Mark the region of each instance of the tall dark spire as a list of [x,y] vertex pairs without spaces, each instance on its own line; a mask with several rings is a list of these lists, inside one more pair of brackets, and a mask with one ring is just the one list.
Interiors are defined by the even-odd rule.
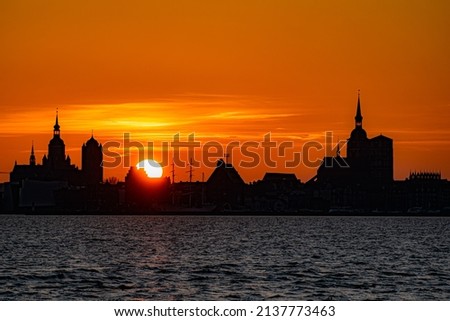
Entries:
[[362,122],[363,118],[361,113],[360,98],[360,92],[358,89],[357,112],[356,110],[355,123],[355,127],[362,127]]
[[32,141],[32,144],[30,157],[29,162],[31,166],[36,165],[36,160],[34,152],[34,141]]
[[58,108],[56,111],[56,118],[54,128],[54,136],[59,136],[60,134],[60,127],[58,121]]

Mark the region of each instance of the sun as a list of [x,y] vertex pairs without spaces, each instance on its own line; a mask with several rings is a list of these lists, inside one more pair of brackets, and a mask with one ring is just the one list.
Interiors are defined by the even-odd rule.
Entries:
[[163,171],[162,167],[159,163],[155,161],[150,159],[146,159],[146,160],[141,161],[136,165],[138,169],[139,169],[143,168],[149,178],[158,178],[162,177]]

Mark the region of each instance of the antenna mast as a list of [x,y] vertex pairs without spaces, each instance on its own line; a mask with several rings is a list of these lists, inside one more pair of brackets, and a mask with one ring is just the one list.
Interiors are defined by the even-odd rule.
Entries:
[[172,175],[172,184],[176,183],[175,182],[175,172],[174,161],[173,160],[171,165],[172,167],[171,173]]

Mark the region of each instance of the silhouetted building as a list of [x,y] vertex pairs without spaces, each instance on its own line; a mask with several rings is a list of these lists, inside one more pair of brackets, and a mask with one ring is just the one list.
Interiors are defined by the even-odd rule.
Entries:
[[29,161],[29,165],[31,166],[35,166],[36,164],[36,160],[34,152],[34,143],[33,141],[32,145],[30,157]]
[[333,185],[346,185],[353,184],[363,186],[370,188],[379,188],[389,186],[393,183],[393,143],[392,139],[382,135],[369,139],[366,132],[363,128],[362,123],[363,119],[361,111],[360,97],[358,93],[357,106],[355,120],[355,128],[353,129],[347,142],[347,157],[341,157],[339,147],[335,157],[325,157],[317,172],[316,181],[319,183],[330,183]]
[[102,145],[95,140],[92,133],[91,138],[87,142],[83,144],[82,149],[82,170],[84,178],[85,184],[90,185],[94,185],[103,182],[103,169],[102,164],[103,158]]
[[170,178],[166,177],[156,178],[149,178],[143,168],[138,169],[131,166],[125,178],[126,203],[132,208],[146,210],[152,210],[157,211],[161,210],[163,205],[168,203],[170,198]]
[[60,138],[60,126],[58,122],[58,114],[56,114],[56,119],[53,131],[53,136],[48,145],[48,155],[44,155],[42,161],[42,165],[36,164],[36,158],[34,152],[34,144],[32,145],[29,163],[28,165],[19,165],[15,163],[13,170],[10,174],[10,182],[20,182],[24,179],[50,181],[64,181],[70,184],[81,184],[81,176],[79,171],[75,165],[71,164],[70,156],[66,157],[64,141]]
[[294,173],[266,173],[263,178],[264,179],[255,182],[250,186],[251,194],[251,209],[258,212],[281,212],[294,211],[299,208],[303,208],[303,197],[301,189],[301,183]]
[[391,139],[382,135],[369,139],[367,138],[367,134],[362,125],[363,118],[361,113],[360,98],[358,93],[357,112],[355,118],[355,127],[351,133],[347,143],[347,159],[352,171],[352,181],[363,184],[385,185],[393,182],[393,144]]
[[36,157],[34,151],[34,144],[32,144],[29,162],[27,165],[19,165],[15,163],[13,170],[10,174],[10,182],[19,182],[26,179],[34,180],[53,181],[63,181],[73,185],[80,185],[98,184],[103,181],[102,154],[102,146],[95,140],[93,136],[82,146],[82,173],[71,161],[70,156],[65,154],[65,144],[61,137],[60,127],[57,113],[55,124],[53,130],[53,136],[48,145],[48,154],[43,156],[42,165],[36,164]]
[[47,181],[31,180],[27,179],[22,181],[22,184],[20,189],[19,200],[18,206],[22,208],[30,208],[32,209],[37,208],[48,207],[46,208],[57,206],[57,200],[55,196],[55,191],[65,188],[67,188],[67,182],[61,181]]
[[318,183],[338,185],[344,184],[348,184],[349,180],[352,175],[348,162],[347,158],[341,157],[340,152],[340,147],[338,144],[337,152],[335,157],[325,156],[318,170],[317,174],[311,181],[316,180]]
[[53,133],[53,137],[50,141],[48,145],[48,155],[44,155],[43,160],[43,166],[47,168],[51,172],[55,173],[58,171],[65,171],[76,168],[71,163],[70,156],[66,157],[65,152],[65,145],[63,141],[60,136],[60,126],[58,122],[58,111],[56,117]]
[[442,207],[450,205],[448,184],[447,180],[442,179],[440,173],[434,172],[412,172],[404,182],[404,186],[407,197],[407,207],[410,211],[415,208],[417,210],[434,210],[441,209]]
[[[22,207],[51,207],[57,205],[58,201],[55,197],[55,191],[61,189],[69,189],[77,192],[71,192],[72,202],[77,203],[78,195],[80,195],[79,188],[72,188],[72,186],[83,186],[100,184],[103,179],[102,156],[102,146],[95,140],[93,136],[82,146],[82,161],[83,171],[79,170],[71,161],[70,156],[65,154],[65,144],[61,137],[59,121],[57,112],[55,123],[53,127],[53,136],[48,145],[48,153],[42,157],[42,164],[37,164],[33,142],[29,159],[29,164],[20,165],[16,162],[13,169],[10,174],[10,179],[13,203],[13,208]],[[65,198],[69,200],[70,196]]]
[[217,163],[216,168],[206,182],[206,196],[207,202],[213,203],[226,210],[237,208],[243,206],[245,193],[246,184],[245,183],[236,170],[231,164],[227,164],[224,160],[220,159]]

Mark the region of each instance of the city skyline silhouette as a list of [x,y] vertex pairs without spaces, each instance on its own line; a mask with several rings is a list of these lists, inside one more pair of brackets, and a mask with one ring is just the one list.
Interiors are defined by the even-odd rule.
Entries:
[[[411,172],[405,180],[395,180],[393,175],[394,163],[393,140],[381,134],[370,139],[363,124],[363,111],[360,94],[358,90],[353,129],[342,147],[346,146],[346,155],[342,155],[341,140],[334,147],[332,139],[325,148],[315,141],[307,146],[314,150],[327,150],[321,160],[311,161],[308,149],[292,153],[294,157],[280,166],[276,163],[285,156],[288,148],[294,149],[294,143],[283,141],[279,145],[267,134],[260,143],[247,141],[242,144],[235,140],[224,148],[217,142],[209,142],[203,145],[190,135],[187,141],[181,141],[179,134],[174,136],[174,141],[163,143],[162,154],[172,154],[170,176],[164,176],[163,166],[167,167],[168,163],[159,165],[152,157],[144,158],[144,146],[127,138],[123,147],[117,142],[98,143],[91,131],[91,137],[82,146],[82,168],[73,165],[62,138],[58,109],[56,113],[53,134],[41,164],[37,161],[33,142],[28,164],[15,163],[8,182],[1,185],[1,207],[3,212],[39,211],[62,211],[66,213],[77,211],[100,213],[180,213],[194,210],[198,212],[279,213],[302,214],[308,213],[325,214],[329,213],[366,215],[370,213],[399,214],[446,214],[450,208],[450,183],[439,172],[427,171]],[[245,183],[239,172],[248,165],[249,169],[259,167],[264,164],[275,169],[266,173],[262,179]],[[301,164],[303,156],[304,164],[316,169],[317,173],[306,181],[298,180],[294,172]],[[124,167],[127,171],[125,179],[110,178],[104,179],[104,170],[109,167]],[[189,181],[175,180],[180,167],[189,167]],[[208,164],[212,171],[207,177],[203,171],[201,180],[194,180],[194,172],[202,169]],[[239,152],[250,160],[233,163],[233,152]],[[139,162],[130,163],[131,148],[138,149]],[[181,161],[182,149],[188,163]],[[122,147],[122,153],[110,150]],[[255,150],[263,150],[262,158]],[[292,172],[277,171],[281,167]],[[113,158],[112,162],[105,161],[107,157]],[[154,149],[150,143],[147,148]]]

